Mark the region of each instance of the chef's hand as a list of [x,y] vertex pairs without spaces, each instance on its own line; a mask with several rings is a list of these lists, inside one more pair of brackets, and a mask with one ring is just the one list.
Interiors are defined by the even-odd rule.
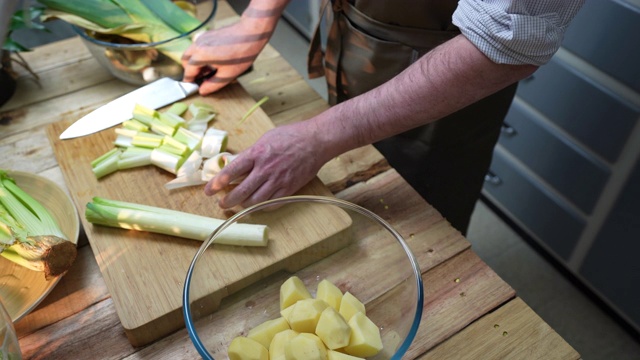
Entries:
[[248,69],[269,40],[274,28],[267,22],[242,16],[240,21],[232,25],[200,34],[192,45],[183,53],[182,62],[184,70],[183,82],[193,82],[203,69],[209,67],[217,71],[215,75],[209,78],[202,83],[199,89],[200,95],[206,95],[219,90],[234,80]]
[[312,180],[322,166],[329,160],[329,152],[324,150],[314,135],[313,124],[308,121],[283,126],[268,131],[252,146],[242,152],[205,185],[205,194],[210,196],[226,188],[234,181],[241,181],[219,201],[219,206],[223,208],[230,208],[239,205],[246,207],[268,200],[291,195]]

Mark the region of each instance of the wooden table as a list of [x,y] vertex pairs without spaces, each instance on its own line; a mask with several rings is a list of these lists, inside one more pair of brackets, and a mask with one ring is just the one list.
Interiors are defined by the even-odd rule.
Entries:
[[[485,359],[489,358],[530,359],[579,359],[579,354],[525,304],[508,284],[501,279],[473,252],[468,241],[445,220],[411,188],[372,146],[367,146],[337,157],[321,169],[319,177],[336,196],[368,208],[385,218],[406,238],[421,232],[427,240],[412,248],[421,267],[425,286],[425,305],[420,329],[406,357],[410,359]],[[24,71],[19,81],[18,93],[0,109],[0,167],[31,172],[48,177],[67,190],[66,185],[45,131],[48,124],[65,119],[74,119],[135,88],[114,78],[94,60],[77,37],[40,47],[23,55],[40,78],[39,85]],[[193,359],[199,357],[184,328],[145,347],[133,347],[126,337],[86,237],[80,236],[78,257],[73,267],[36,309],[15,324],[25,359],[136,359],[140,358]],[[273,48],[268,46],[254,64],[254,70],[238,81],[256,101],[266,95],[272,99],[261,106],[277,126],[305,119],[326,109],[328,105]],[[236,20],[238,15],[224,2],[220,2],[216,20],[218,26]]]

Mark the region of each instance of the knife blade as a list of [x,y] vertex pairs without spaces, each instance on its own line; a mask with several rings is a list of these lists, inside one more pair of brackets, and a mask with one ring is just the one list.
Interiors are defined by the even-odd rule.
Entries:
[[135,105],[139,104],[149,108],[156,109],[185,98],[197,92],[200,85],[193,83],[189,83],[177,81],[169,78],[162,78],[157,80],[120,97],[104,105],[76,121],[70,126],[60,135],[60,140],[69,139],[87,135],[106,129],[119,124],[126,120],[131,119]]

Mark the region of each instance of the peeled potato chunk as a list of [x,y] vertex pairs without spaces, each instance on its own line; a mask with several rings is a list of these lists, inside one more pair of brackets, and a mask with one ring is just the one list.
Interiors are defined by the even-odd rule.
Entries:
[[284,309],[294,304],[299,300],[313,298],[305,286],[301,279],[296,276],[292,276],[283,283],[280,288],[280,310]]
[[295,304],[289,306],[284,309],[280,310],[280,315],[288,321],[291,313],[295,305]]
[[228,350],[228,356],[230,360],[269,360],[269,354],[267,349],[260,343],[252,339],[246,337],[238,336],[231,341]]
[[286,344],[292,339],[300,333],[290,329],[289,329],[276,333],[272,340],[269,347],[269,360],[286,360],[285,349]]
[[286,360],[327,360],[327,350],[322,341],[315,334],[307,333],[300,333],[289,341],[285,346],[285,350]]
[[350,327],[341,315],[332,307],[328,306],[321,314],[316,327],[315,334],[321,339],[328,349],[332,349],[333,350],[345,347],[349,344],[351,329]]
[[383,347],[379,329],[367,316],[359,312],[352,316],[348,323],[351,329],[351,335],[349,343],[350,344],[342,349],[348,354],[360,357],[368,357],[376,355]]
[[316,298],[319,299],[324,300],[325,302],[339,312],[341,302],[343,295],[340,289],[328,280],[324,279],[317,285]]
[[296,302],[287,319],[291,329],[299,332],[314,333],[321,314],[328,306],[326,302],[316,299],[304,299]]
[[261,344],[268,349],[273,338],[276,334],[280,332],[285,330],[290,329],[289,325],[287,321],[284,317],[279,317],[279,318],[268,320],[253,328],[248,332],[247,337],[257,341]]
[[350,355],[336,351],[332,350],[329,350],[327,354],[327,360],[364,360],[364,358],[362,358]]
[[350,320],[353,315],[357,313],[361,313],[366,315],[365,308],[364,304],[354,296],[354,295],[347,291],[343,296],[340,305],[339,312],[347,322]]

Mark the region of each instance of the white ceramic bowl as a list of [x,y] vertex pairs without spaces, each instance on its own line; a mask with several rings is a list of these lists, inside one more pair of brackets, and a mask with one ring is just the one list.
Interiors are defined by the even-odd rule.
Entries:
[[[0,296],[8,314],[14,322],[18,321],[32,310],[46,297],[59,281],[60,275],[47,281],[43,273],[31,270],[18,265],[0,256]],[[80,228],[78,213],[69,195],[53,181],[35,174],[19,171],[7,171],[19,187],[43,205],[51,214],[69,240],[77,244]]]
[[[343,293],[349,291],[365,304],[368,317],[379,327],[384,347],[380,353],[370,359],[401,359],[415,337],[421,319],[424,295],[420,269],[404,239],[382,218],[370,211],[357,205],[334,198],[315,196],[293,196],[261,203],[237,213],[214,231],[210,239],[201,246],[190,265],[184,286],[183,301],[183,313],[187,329],[194,345],[203,359],[226,359],[228,345],[235,336],[246,335],[250,329],[263,322],[280,316],[279,301],[280,285],[293,274],[299,277],[314,297],[319,281],[326,279],[338,286]],[[269,242],[266,248],[242,248],[214,243],[227,229],[237,223],[254,223],[267,225],[269,229]]]

